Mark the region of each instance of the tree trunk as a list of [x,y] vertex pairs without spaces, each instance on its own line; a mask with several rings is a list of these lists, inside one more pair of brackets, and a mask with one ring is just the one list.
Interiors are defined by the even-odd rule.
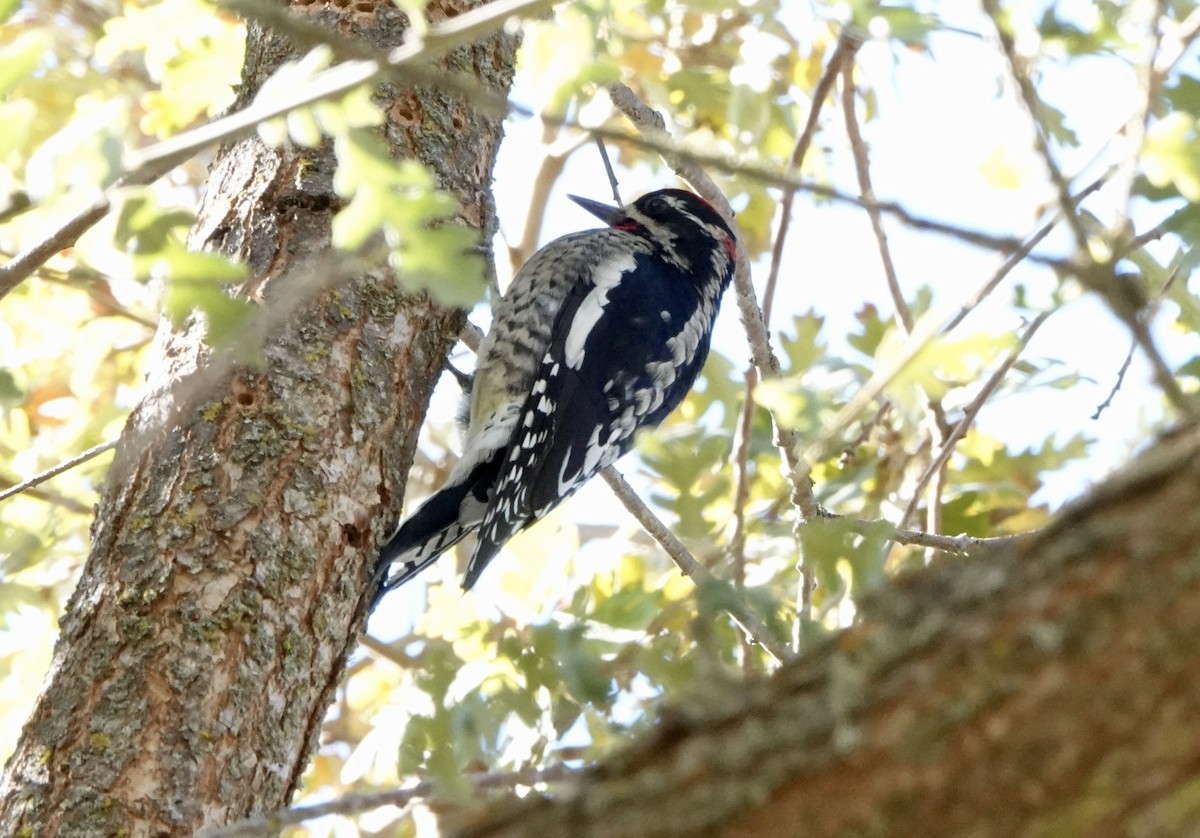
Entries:
[[[163,335],[148,394],[127,425],[93,528],[93,549],[65,616],[47,687],[22,735],[0,791],[0,824],[4,835],[182,835],[285,805],[298,783],[363,622],[367,571],[382,534],[394,524],[430,391],[463,322],[462,314],[398,292],[386,269],[331,284],[318,274],[334,267],[328,252],[330,219],[340,200],[332,190],[332,149],[271,149],[251,137],[223,150],[213,169],[192,243],[244,259],[255,278],[248,294],[288,313],[267,339],[261,365],[222,365],[190,329]],[[431,167],[464,204],[463,216],[490,245],[493,215],[489,188],[500,124],[446,93],[384,85],[385,136],[398,156],[415,157]],[[293,6],[310,19],[381,48],[398,45],[408,24],[391,2]],[[515,59],[515,39],[499,35],[447,55],[445,66],[474,72],[487,87],[507,94]],[[291,52],[285,39],[252,26],[244,74],[246,100]],[[434,0],[428,11],[433,22],[481,4],[472,0]]]
[[1200,834],[1200,448],[1200,429],[1191,428],[1166,441],[1058,517],[1051,527],[986,560],[948,560],[892,581],[862,608],[860,623],[762,683],[715,685],[665,713],[657,728],[553,800],[511,801],[460,836],[773,836],[1167,836]]

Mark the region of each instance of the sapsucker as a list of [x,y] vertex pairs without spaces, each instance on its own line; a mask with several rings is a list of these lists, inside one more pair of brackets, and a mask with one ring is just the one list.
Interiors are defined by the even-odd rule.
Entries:
[[600,470],[631,449],[638,429],[658,425],[684,398],[704,364],[720,300],[733,275],[737,246],[732,230],[706,200],[680,189],[654,191],[621,208],[570,196],[609,227],[565,235],[535,253],[519,271],[494,311],[492,329],[482,343],[471,389],[463,453],[444,486],[401,525],[382,550],[376,564],[377,598],[415,576],[448,548],[476,530],[479,536],[462,584],[468,590],[500,548],[513,534],[539,520]]

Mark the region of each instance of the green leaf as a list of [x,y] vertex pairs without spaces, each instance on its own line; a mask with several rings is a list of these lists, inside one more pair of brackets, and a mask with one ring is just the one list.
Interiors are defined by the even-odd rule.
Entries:
[[434,176],[417,162],[393,160],[381,140],[366,130],[356,129],[334,142],[340,164],[334,178],[335,191],[351,199],[333,220],[333,243],[343,250],[361,249],[374,235],[381,233],[390,250],[389,259],[402,286],[411,290],[427,290],[443,304],[468,307],[483,297],[484,271],[476,232],[453,219],[459,207],[451,195],[436,188]]
[[612,682],[595,655],[590,652],[584,640],[584,630],[582,626],[573,626],[559,631],[556,653],[560,673],[567,688],[579,701],[593,703],[604,703],[612,696]]
[[658,613],[662,605],[658,592],[626,587],[605,599],[589,615],[593,621],[619,628],[644,630]]
[[25,398],[25,394],[18,384],[11,371],[6,369],[0,369],[0,404],[4,404],[9,406],[13,406],[19,403]]
[[1200,117],[1200,80],[1191,76],[1181,75],[1174,84],[1169,86],[1163,91],[1163,95],[1170,104],[1173,110],[1181,111],[1196,117]]
[[1036,115],[1041,126],[1048,135],[1059,143],[1065,146],[1076,147],[1080,144],[1078,136],[1067,124],[1068,119],[1066,113],[1059,109],[1046,103],[1044,100],[1038,99],[1036,105]]
[[8,21],[21,4],[22,0],[0,0],[0,25]]
[[6,631],[11,629],[10,619],[21,606],[32,607],[45,607],[46,597],[44,589],[28,585],[6,581],[0,588],[0,628]]
[[1179,377],[1188,377],[1196,379],[1200,379],[1200,354],[1193,357],[1177,368],[1176,372]]
[[179,244],[194,218],[193,212],[182,209],[163,209],[150,189],[137,189],[126,192],[117,217],[113,240],[120,247],[140,256],[151,256],[165,252],[172,243]]
[[884,336],[893,325],[890,321],[882,319],[876,306],[870,303],[865,303],[854,316],[859,323],[860,331],[850,333],[847,337],[847,341],[851,346],[869,357],[874,357],[879,346]]
[[410,717],[400,744],[397,760],[397,770],[401,775],[414,774],[418,773],[423,766],[428,750],[428,744],[429,738],[427,732],[429,721],[428,717],[416,716]]
[[[53,43],[49,35],[41,29],[33,29],[23,33],[0,50],[0,96],[7,94],[17,83],[31,74],[41,65],[47,54],[52,51]],[[3,15],[4,4],[0,4],[0,15]]]
[[828,346],[821,338],[821,333],[825,320],[810,309],[806,314],[793,316],[793,333],[789,335],[785,334],[781,339],[784,355],[787,362],[786,369],[789,373],[796,374],[807,371],[828,354]]
[[[0,591],[8,592],[9,588],[17,588],[22,587],[11,581],[11,577],[41,561],[45,554],[45,550],[41,537],[23,526],[2,526],[4,550],[0,562],[0,568],[5,578],[4,584],[0,584]],[[0,614],[12,609],[7,607],[0,607]],[[22,595],[19,601],[26,601],[27,597]]]
[[180,326],[196,311],[205,316],[207,342],[214,346],[224,345],[242,330],[253,309],[246,300],[231,296],[224,286],[244,280],[246,273],[245,268],[214,253],[189,251],[177,245],[154,257],[141,257],[134,262],[142,266],[147,276],[164,281],[163,310],[176,326]]
[[918,12],[914,9],[902,6],[876,8],[871,11],[870,18],[866,23],[867,28],[874,34],[878,26],[877,21],[886,24],[888,35],[908,46],[925,46],[930,33],[940,28],[941,22],[935,14]]
[[1153,124],[1147,132],[1146,143],[1142,159],[1143,169],[1149,181],[1157,186],[1172,185],[1191,202],[1200,202],[1200,144],[1196,132],[1196,118],[1180,112],[1174,112]]

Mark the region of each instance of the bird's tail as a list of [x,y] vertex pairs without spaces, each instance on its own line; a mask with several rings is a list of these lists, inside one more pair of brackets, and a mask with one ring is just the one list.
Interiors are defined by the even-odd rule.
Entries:
[[425,502],[415,513],[402,523],[380,552],[374,568],[374,608],[385,594],[412,579],[448,549],[478,528],[487,506],[487,497],[498,466],[493,459],[480,464],[462,481],[442,488]]

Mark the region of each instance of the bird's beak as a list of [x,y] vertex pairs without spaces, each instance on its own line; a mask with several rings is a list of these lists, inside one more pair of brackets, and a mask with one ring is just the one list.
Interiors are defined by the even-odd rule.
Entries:
[[604,203],[573,195],[567,195],[571,200],[610,226],[616,225],[624,216],[621,208],[612,206]]

